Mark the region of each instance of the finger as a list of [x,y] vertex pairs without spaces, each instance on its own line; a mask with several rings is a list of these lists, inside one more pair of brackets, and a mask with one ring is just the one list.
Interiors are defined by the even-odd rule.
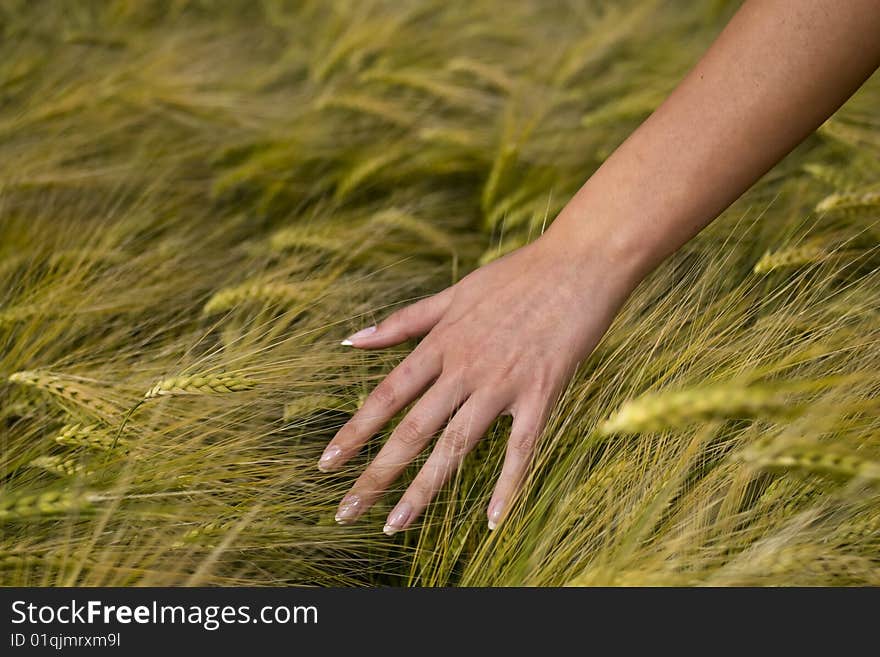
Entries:
[[537,441],[546,423],[550,412],[546,404],[536,403],[525,406],[515,413],[508,442],[503,467],[487,510],[488,524],[489,529],[493,530],[497,527],[524,480],[533,457]]
[[441,359],[438,352],[418,347],[397,366],[386,377],[371,393],[360,408],[337,433],[325,449],[318,463],[318,468],[326,472],[338,468],[358,453],[363,444],[383,427],[388,421],[421,393],[437,378],[441,370]]
[[389,347],[413,338],[422,336],[429,332],[440,319],[448,307],[452,294],[452,288],[448,288],[444,291],[398,310],[377,325],[360,330],[343,341],[342,345],[358,348],[371,349]]
[[371,464],[367,467],[341,502],[336,517],[337,522],[344,523],[352,522],[362,515],[388,488],[400,475],[407,465],[425,448],[432,438],[452,417],[464,396],[460,385],[441,379],[420,399],[396,428]]
[[429,458],[388,517],[383,531],[389,535],[409,527],[424,510],[448,478],[459,466],[464,458],[473,448],[504,408],[503,403],[484,394],[476,393],[470,396],[447,426]]

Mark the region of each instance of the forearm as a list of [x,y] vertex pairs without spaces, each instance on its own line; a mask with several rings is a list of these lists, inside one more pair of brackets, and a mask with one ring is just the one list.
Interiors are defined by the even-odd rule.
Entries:
[[880,0],[747,0],[707,53],[658,110],[631,135],[577,193],[547,233],[562,252],[575,258],[602,247],[623,272],[630,287],[709,223],[837,109],[880,65]]

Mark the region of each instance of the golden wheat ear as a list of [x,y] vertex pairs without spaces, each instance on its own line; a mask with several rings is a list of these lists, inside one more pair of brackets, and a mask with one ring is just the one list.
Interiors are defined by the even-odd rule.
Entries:
[[254,381],[239,373],[226,373],[213,375],[186,375],[167,378],[159,381],[143,395],[146,401],[161,396],[188,395],[203,395],[226,394],[251,390],[257,385]]

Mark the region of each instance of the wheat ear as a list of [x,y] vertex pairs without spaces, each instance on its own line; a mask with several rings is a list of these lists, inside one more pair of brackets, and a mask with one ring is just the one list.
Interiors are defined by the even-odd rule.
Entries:
[[87,470],[77,457],[52,455],[50,456],[44,456],[33,459],[29,464],[32,467],[39,468],[60,476],[73,476],[79,474],[93,474],[91,471]]
[[[179,539],[171,544],[171,548],[181,548],[195,543],[199,543],[202,539],[214,537],[232,528],[235,523],[231,522],[212,522],[202,526],[186,531]],[[202,544],[201,547],[208,549],[216,547],[214,544]]]
[[763,441],[757,445],[743,451],[740,459],[756,468],[772,470],[797,470],[810,473],[826,474],[846,479],[855,478],[873,482],[880,482],[880,462],[865,458],[858,454],[846,452],[814,442],[799,442],[781,441],[775,445],[771,442]]
[[12,374],[7,378],[10,382],[33,387],[49,392],[53,395],[106,415],[114,415],[116,410],[113,406],[98,397],[86,387],[81,385],[75,380],[69,377],[64,377],[50,372],[31,370],[23,370]]
[[225,288],[220,290],[211,297],[204,307],[203,312],[207,315],[226,311],[243,304],[254,302],[284,306],[312,298],[322,289],[320,281],[311,281],[298,284],[271,282],[251,282]]
[[829,166],[817,163],[808,163],[803,166],[803,170],[816,179],[828,186],[839,191],[848,191],[853,185],[853,181],[837,169]]
[[[61,445],[74,448],[85,447],[100,450],[110,450],[113,446],[114,441],[111,433],[96,423],[87,425],[77,423],[64,425],[56,437],[55,442]],[[123,439],[118,439],[115,447],[125,450],[129,443]]]
[[22,519],[44,515],[54,515],[84,508],[91,503],[93,496],[85,492],[76,493],[61,491],[47,491],[42,493],[32,494],[6,495],[0,493],[0,521],[6,521]]
[[833,194],[823,199],[816,207],[816,211],[821,213],[830,212],[854,212],[870,210],[880,210],[880,191],[875,190],[864,192],[840,193]]
[[827,251],[819,246],[811,244],[787,248],[774,251],[767,251],[754,266],[753,270],[754,274],[761,274],[784,268],[796,267],[820,262],[828,256]]
[[145,395],[143,399],[148,400],[160,396],[183,395],[191,394],[200,395],[222,394],[252,390],[255,386],[255,382],[238,373],[233,372],[214,375],[198,375],[170,377],[157,382]]
[[598,428],[602,435],[617,433],[631,434],[656,431],[683,426],[697,421],[749,417],[771,412],[776,413],[787,410],[785,391],[769,387],[742,387],[730,385],[718,385],[666,392],[648,393],[626,403]]
[[308,249],[326,252],[334,254],[346,251],[349,247],[349,242],[327,231],[318,232],[310,227],[295,226],[281,229],[274,233],[269,239],[269,249],[274,252],[279,252],[297,249]]

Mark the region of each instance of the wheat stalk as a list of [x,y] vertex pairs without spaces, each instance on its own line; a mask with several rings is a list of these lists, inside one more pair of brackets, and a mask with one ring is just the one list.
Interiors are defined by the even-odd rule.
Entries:
[[665,93],[652,90],[638,92],[613,100],[599,108],[584,115],[581,120],[581,125],[586,128],[596,128],[605,125],[643,118],[655,110],[665,98]]
[[407,110],[380,98],[360,93],[345,94],[326,96],[316,103],[316,109],[321,110],[336,108],[363,114],[403,127],[411,125],[414,121],[414,115]]
[[325,394],[314,394],[312,395],[306,395],[285,404],[283,417],[285,421],[289,421],[308,416],[323,411],[339,411],[350,412],[355,409],[355,405],[351,400],[337,396]]
[[497,246],[486,250],[480,258],[479,263],[482,266],[501,258],[510,253],[524,246],[528,243],[528,239],[522,236],[506,239]]
[[515,85],[514,81],[503,68],[490,65],[474,59],[465,57],[455,57],[448,62],[446,68],[451,72],[468,74],[475,78],[495,87],[501,91],[508,93],[512,91]]
[[467,130],[458,128],[443,126],[426,126],[418,130],[416,134],[419,140],[427,142],[433,142],[457,147],[467,149],[475,149],[479,147],[480,143],[477,135]]
[[362,82],[375,82],[412,89],[430,96],[452,106],[472,107],[479,103],[480,99],[484,92],[439,80],[436,75],[426,75],[424,71],[413,70],[407,71],[398,71],[372,70],[360,75]]

